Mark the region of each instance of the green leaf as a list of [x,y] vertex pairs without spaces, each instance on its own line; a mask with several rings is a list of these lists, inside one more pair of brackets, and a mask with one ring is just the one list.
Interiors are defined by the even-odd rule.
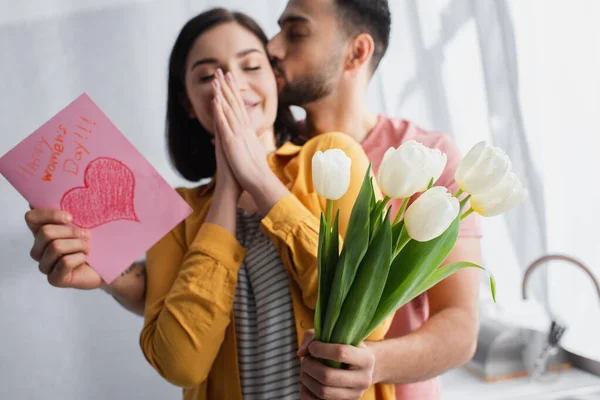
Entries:
[[371,211],[370,216],[370,242],[373,238],[378,229],[381,224],[382,220],[382,212],[384,205],[383,200],[379,200],[376,204],[375,208]]
[[[333,273],[335,270],[339,257],[339,229],[338,231],[339,214],[340,210],[338,208],[335,218],[330,238],[332,238],[328,244],[328,248],[330,257],[328,260],[328,267],[331,267],[329,273],[330,271],[331,280],[327,282],[331,283],[333,279]],[[331,286],[326,286],[327,289]]]
[[368,326],[375,313],[386,283],[392,256],[392,235],[390,223],[390,213],[388,212],[385,219],[376,233],[359,267],[353,283],[344,302],[330,339],[330,343],[336,343],[358,345],[361,334]]
[[[377,201],[374,195],[374,187],[373,180],[371,179],[369,179],[369,181],[371,189],[371,193],[373,193],[373,195],[370,200],[370,204],[369,209],[370,211],[374,209],[376,205],[376,201]],[[368,172],[371,168],[371,164],[369,164]]]
[[322,328],[321,341],[328,343],[339,315],[342,305],[354,279],[359,265],[365,254],[369,243],[370,216],[370,208],[374,195],[369,166],[367,170],[360,190],[351,213],[341,253],[337,263],[328,301]]
[[338,208],[331,232],[322,212],[321,217],[321,223],[319,235],[318,262],[318,295],[315,313],[314,323],[316,340],[321,340],[322,324],[325,317],[325,312],[334,275],[339,256],[339,235],[338,230],[339,210]]
[[400,242],[401,236],[402,231],[403,233],[404,224],[404,220],[400,220],[396,225],[393,225],[392,230],[392,245],[394,250],[397,249]]
[[325,264],[327,256],[326,247],[326,243],[329,236],[329,231],[324,213],[321,212],[319,233],[318,248],[318,295],[315,310],[314,322],[315,336],[317,340],[321,337],[322,316],[322,303],[326,304],[324,289],[324,279],[326,266]]
[[383,221],[387,221],[387,224],[390,228],[390,235],[391,233],[391,218],[392,208],[391,206],[386,209],[382,209],[386,211],[386,215],[385,216],[383,219]]
[[490,287],[491,292],[494,303],[496,303],[497,302],[496,297],[496,284],[495,279],[492,273],[488,270],[489,277]]
[[477,264],[465,261],[459,261],[444,266],[438,269],[432,274],[427,279],[415,292],[415,297],[423,293],[454,273],[462,269],[471,267],[481,269],[485,271],[489,274],[490,288],[494,302],[496,302],[495,280],[491,272],[483,267]]
[[442,263],[447,257],[457,240],[460,223],[460,215],[455,220],[443,234],[428,242],[409,241],[392,263],[384,291],[373,319],[361,339],[362,341],[391,314],[409,301],[414,298],[413,294]]
[[434,183],[434,177],[432,177],[429,182],[428,185],[427,190],[432,188]]
[[[384,218],[383,214],[386,210],[386,207],[391,199],[389,197],[385,197],[385,198],[377,202],[375,208],[371,211],[370,216],[370,231],[371,235],[370,240],[371,241],[374,235],[378,230],[379,226],[383,223]],[[390,206],[387,210],[388,214],[392,211]]]
[[369,230],[370,232],[370,236],[374,235],[375,232],[374,227],[376,219],[376,216],[380,207],[380,202],[382,201],[377,201],[374,206],[370,210],[369,216],[370,226]]

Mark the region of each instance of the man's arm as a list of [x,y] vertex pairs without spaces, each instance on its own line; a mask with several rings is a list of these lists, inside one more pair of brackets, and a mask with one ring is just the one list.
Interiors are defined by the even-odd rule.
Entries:
[[[313,334],[307,334],[299,351],[300,356],[310,356],[303,360],[302,367],[303,399],[311,398],[308,391],[324,399],[360,398],[363,391],[374,383],[389,383],[398,384],[422,381],[437,376],[450,369],[462,365],[472,358],[475,350],[479,326],[478,319],[478,305],[479,269],[469,268],[455,273],[428,291],[430,308],[430,317],[421,328],[403,337],[387,339],[379,342],[366,342],[358,348],[336,344],[326,344],[312,340]],[[480,264],[481,260],[480,242],[478,238],[459,238],[444,264],[460,261],[469,261]],[[332,369],[317,361],[320,357],[348,364],[352,367],[347,370]]]
[[[428,291],[430,310],[430,318],[417,330],[407,335],[378,342],[366,342],[375,355],[374,381],[398,384],[422,381],[435,377],[450,369],[463,365],[471,359],[476,348],[479,327],[478,308],[479,269],[467,268],[452,275]],[[460,261],[469,261],[480,264],[481,260],[480,240],[476,238],[459,238],[444,264]]]

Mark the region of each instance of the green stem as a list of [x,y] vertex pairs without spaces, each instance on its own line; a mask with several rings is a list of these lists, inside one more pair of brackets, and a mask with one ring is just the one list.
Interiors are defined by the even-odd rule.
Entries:
[[325,365],[331,368],[338,369],[342,369],[343,365],[343,364],[336,361],[330,360],[328,360],[324,359],[326,360],[322,360]]
[[468,195],[461,201],[460,202],[460,208],[461,212],[462,210],[466,204],[469,200],[471,196],[472,195]]
[[474,212],[474,209],[471,208],[463,214],[461,216],[461,221],[465,219],[467,217],[472,213]]
[[455,195],[454,196],[454,197],[459,198],[463,193],[462,189],[459,188]]
[[398,241],[398,247],[395,249],[394,258],[398,255],[401,251],[411,239],[407,231],[405,226],[403,226],[402,229],[399,240]]
[[410,199],[411,198],[406,198],[403,203],[394,220],[393,225],[395,225],[399,222],[400,218],[404,212],[407,206]]
[[329,200],[328,198],[327,203],[327,222],[330,228],[331,226],[332,228],[333,208],[333,200]]
[[385,208],[391,199],[389,196],[385,196],[381,205],[381,208],[382,210],[385,209]]

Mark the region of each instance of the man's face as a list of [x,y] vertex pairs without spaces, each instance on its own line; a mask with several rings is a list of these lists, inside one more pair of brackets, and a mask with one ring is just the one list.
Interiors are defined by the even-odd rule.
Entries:
[[345,43],[334,10],[333,0],[290,0],[279,21],[281,31],[269,43],[268,48],[274,63],[274,70],[277,80],[279,92],[279,100],[281,104],[303,106],[327,96],[332,93],[339,81],[343,68],[343,59],[345,52]]

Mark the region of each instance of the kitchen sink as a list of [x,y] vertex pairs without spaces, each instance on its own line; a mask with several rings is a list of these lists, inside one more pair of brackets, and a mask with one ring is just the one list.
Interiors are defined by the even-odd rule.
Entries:
[[[588,358],[566,351],[569,360],[571,364],[575,367],[592,374],[600,377],[600,362],[592,359]],[[600,396],[597,398],[600,399]]]
[[[600,362],[593,360],[571,353],[567,351],[569,362],[575,367],[589,373],[600,377]],[[591,388],[580,388],[572,391],[568,394],[564,394],[554,397],[549,398],[549,400],[600,400],[600,390]]]

